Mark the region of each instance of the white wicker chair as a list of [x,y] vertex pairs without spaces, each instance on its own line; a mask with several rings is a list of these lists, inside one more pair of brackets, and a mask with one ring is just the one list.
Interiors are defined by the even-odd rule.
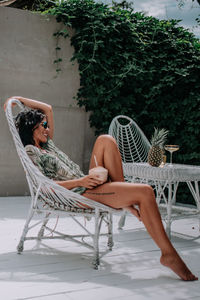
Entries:
[[[149,165],[144,163],[147,162],[148,152],[151,146],[143,132],[133,120],[127,116],[119,115],[112,120],[109,129],[109,134],[114,137],[118,145],[121,155],[123,163],[123,168],[125,180],[129,182],[137,182],[150,184],[154,188],[156,196],[156,200],[160,210],[162,218],[166,223],[166,230],[169,236],[171,235],[171,222],[174,220],[189,217],[199,217],[200,204],[199,203],[199,190],[198,186],[199,176],[199,166],[194,166],[188,170],[189,166],[178,165],[172,169],[160,168],[151,168],[151,172],[153,176],[150,176]],[[176,192],[179,182],[187,182],[189,188],[196,203],[196,207],[192,208],[182,205],[176,205]],[[126,212],[124,212],[119,221],[119,228],[121,228],[125,225]],[[171,194],[173,195],[172,202],[168,199]],[[168,197],[167,197],[164,191],[166,188]],[[187,169],[188,171],[182,171],[182,169]],[[173,214],[171,213],[173,208]]]
[[[145,180],[145,178],[142,180],[135,177],[130,173],[128,168],[130,163],[147,162],[148,152],[151,146],[150,142],[148,140],[143,132],[139,127],[136,122],[129,117],[124,115],[117,115],[111,122],[109,129],[108,134],[115,138],[121,155],[123,165],[123,169],[125,180],[129,182],[134,182],[147,183],[153,185],[155,189],[155,182]],[[121,228],[125,225],[126,212],[124,212],[120,219],[118,226]]]
[[[117,210],[83,197],[83,196],[61,187],[52,180],[44,176],[32,162],[28,156],[22,143],[15,125],[14,118],[12,111],[12,104],[14,103],[18,105],[21,111],[25,109],[21,102],[15,99],[11,99],[8,103],[6,110],[6,115],[9,126],[16,148],[18,154],[24,169],[30,191],[31,199],[31,203],[30,208],[19,243],[17,247],[18,253],[22,253],[24,246],[24,242],[27,240],[35,240],[40,241],[44,239],[61,239],[70,240],[87,247],[93,251],[93,266],[97,270],[100,263],[99,252],[99,237],[102,235],[107,235],[108,239],[108,247],[111,251],[113,246],[112,217],[112,213],[120,214],[123,210]],[[68,235],[54,230],[54,236],[44,236],[44,231],[52,232],[51,228],[47,226],[50,217],[58,215],[70,216],[84,230],[85,234],[75,235]],[[81,224],[77,217],[79,216],[90,217],[94,217],[95,221],[94,232],[92,233]],[[27,236],[30,230],[39,225],[39,230],[37,236]],[[108,232],[101,235],[102,223],[105,222],[108,227]],[[91,243],[83,241],[85,237],[89,237],[93,240]],[[36,215],[40,217],[40,220],[33,221]],[[91,208],[86,208],[84,204],[88,205]]]
[[109,134],[114,137],[116,141],[121,155],[125,180],[129,182],[134,182],[147,183],[151,185],[155,188],[155,182],[150,181],[145,179],[139,179],[131,174],[130,170],[130,163],[140,163],[147,162],[148,154],[151,145],[147,138],[143,132],[139,127],[136,122],[129,117],[124,115],[117,115],[112,121],[109,127]]
[[111,123],[109,129],[109,134],[114,137],[117,143],[122,159],[123,163],[142,162],[147,162],[148,152],[151,146],[150,142],[148,140],[141,129],[139,127],[132,119],[127,116],[119,115],[114,118]]

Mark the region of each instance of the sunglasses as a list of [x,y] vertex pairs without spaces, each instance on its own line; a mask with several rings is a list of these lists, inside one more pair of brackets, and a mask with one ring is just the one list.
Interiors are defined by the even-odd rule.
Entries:
[[33,127],[33,131],[39,127],[40,124],[44,129],[46,129],[48,128],[48,123],[49,122],[45,121],[43,122],[42,122],[34,128]]
[[42,122],[41,124],[45,130],[46,129],[48,128],[48,122],[46,121],[44,122]]

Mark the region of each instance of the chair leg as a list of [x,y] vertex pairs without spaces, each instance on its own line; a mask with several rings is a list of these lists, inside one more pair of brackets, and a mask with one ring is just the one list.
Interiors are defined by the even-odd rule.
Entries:
[[111,212],[108,216],[108,247],[111,252],[112,250],[113,245],[114,247],[113,236],[113,218]]
[[29,212],[28,217],[25,223],[23,231],[19,242],[17,248],[18,253],[19,255],[22,251],[23,253],[24,246],[24,242],[29,229],[29,224],[34,214],[34,211],[32,210],[32,206]]
[[38,233],[38,240],[41,240],[44,235],[45,226],[46,226],[49,220],[49,217],[50,213],[47,213],[45,218],[44,219],[43,223]]
[[122,216],[121,216],[119,221],[118,224],[118,228],[121,229],[125,226],[126,212],[125,210]]
[[100,263],[99,252],[99,235],[101,223],[99,210],[97,209],[96,208],[95,217],[95,231],[93,239],[94,248],[94,252],[93,263],[92,263],[94,267],[94,269],[96,269],[97,270]]

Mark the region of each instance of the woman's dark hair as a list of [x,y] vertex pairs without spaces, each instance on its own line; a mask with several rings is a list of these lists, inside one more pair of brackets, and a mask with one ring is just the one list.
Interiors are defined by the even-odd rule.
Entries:
[[15,120],[15,124],[17,128],[21,139],[24,146],[31,144],[31,145],[35,145],[35,143],[33,137],[33,129],[40,123],[41,123],[45,116],[41,111],[32,109],[30,110],[24,111],[19,113],[16,118]]

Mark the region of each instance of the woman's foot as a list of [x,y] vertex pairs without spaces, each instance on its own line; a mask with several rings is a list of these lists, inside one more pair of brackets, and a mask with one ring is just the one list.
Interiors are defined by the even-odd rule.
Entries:
[[182,280],[187,281],[193,281],[198,280],[198,277],[197,277],[191,273],[191,272],[180,257],[175,251],[174,253],[170,254],[162,255],[160,259],[161,264],[167,267],[168,267],[178,275]]

